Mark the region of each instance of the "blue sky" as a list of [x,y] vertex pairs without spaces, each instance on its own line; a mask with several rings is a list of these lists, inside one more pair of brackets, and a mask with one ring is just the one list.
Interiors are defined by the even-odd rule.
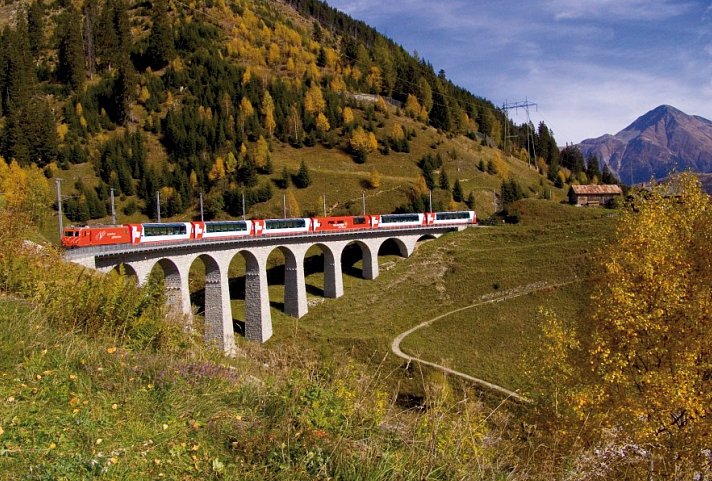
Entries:
[[[330,5],[372,26],[404,47],[431,62],[435,70],[443,69],[452,81],[500,106],[505,102],[529,100],[539,106],[529,110],[535,124],[542,120],[554,131],[557,142],[561,145],[620,131],[641,115],[661,104],[669,104],[687,113],[712,119],[712,1],[658,0],[541,0],[535,1],[491,0],[326,0]],[[513,119],[519,123],[526,120],[523,110]]]

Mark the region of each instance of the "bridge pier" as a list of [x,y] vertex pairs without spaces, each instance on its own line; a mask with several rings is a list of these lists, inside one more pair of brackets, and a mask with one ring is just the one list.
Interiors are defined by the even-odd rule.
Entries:
[[246,304],[245,333],[246,339],[261,342],[267,341],[272,335],[272,326],[266,268],[266,264],[269,251],[265,254],[259,255],[249,251],[243,251],[246,263],[245,304]]
[[300,318],[308,312],[304,266],[304,259],[307,249],[302,246],[291,246],[293,249],[282,249],[285,257],[285,272],[284,309],[285,313],[296,318]]
[[322,249],[324,256],[324,290],[323,288],[324,297],[331,298],[337,298],[343,296],[344,292],[343,285],[343,279],[341,263],[341,255],[348,242],[333,242],[326,245],[322,244]]
[[236,351],[234,335],[232,312],[230,300],[228,272],[229,260],[219,262],[209,256],[202,256],[206,271],[205,284],[205,330],[204,337],[207,344],[211,344],[220,349],[229,355],[233,355]]

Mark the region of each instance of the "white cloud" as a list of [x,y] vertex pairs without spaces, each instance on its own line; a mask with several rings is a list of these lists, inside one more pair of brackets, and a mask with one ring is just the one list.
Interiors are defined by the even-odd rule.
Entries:
[[557,20],[563,20],[585,18],[606,18],[610,20],[644,20],[648,21],[664,19],[680,15],[688,11],[691,7],[691,3],[672,0],[583,0],[548,0],[545,5]]

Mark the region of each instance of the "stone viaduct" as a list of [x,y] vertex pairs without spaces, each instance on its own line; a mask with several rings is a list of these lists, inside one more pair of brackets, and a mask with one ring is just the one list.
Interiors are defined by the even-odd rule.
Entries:
[[374,279],[379,275],[378,252],[386,241],[394,240],[402,257],[410,257],[419,240],[438,237],[447,231],[460,230],[464,226],[431,226],[425,227],[282,236],[271,236],[224,240],[206,240],[172,243],[108,246],[67,251],[65,256],[68,260],[102,272],[109,272],[122,266],[125,274],[136,276],[140,285],[145,283],[153,269],[158,265],[163,271],[168,304],[174,309],[192,319],[192,310],[189,287],[189,271],[195,260],[200,259],[205,267],[205,340],[228,354],[235,353],[235,343],[228,274],[229,265],[236,256],[243,256],[245,263],[245,338],[263,343],[273,335],[267,277],[267,259],[278,248],[285,257],[284,312],[297,318],[304,316],[308,311],[304,265],[305,255],[312,246],[319,246],[324,256],[324,297],[335,298],[343,296],[342,255],[346,247],[354,244],[360,247],[362,258],[362,274],[365,279]]

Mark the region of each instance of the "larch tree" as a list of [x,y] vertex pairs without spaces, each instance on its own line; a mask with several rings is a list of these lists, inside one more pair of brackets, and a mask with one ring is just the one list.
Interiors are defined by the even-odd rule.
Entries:
[[342,119],[345,126],[347,126],[351,124],[354,120],[354,116],[353,111],[350,107],[347,106],[343,108],[342,113]]
[[355,156],[357,162],[361,163],[365,162],[369,153],[377,149],[378,143],[373,132],[366,132],[363,128],[359,126],[353,132],[350,139],[350,144],[351,148],[354,152]]
[[312,115],[315,116],[320,112],[323,112],[326,106],[326,102],[323,95],[321,88],[315,83],[308,89],[305,95],[304,106],[305,110]]
[[368,180],[369,185],[372,189],[376,189],[380,187],[381,183],[381,176],[377,169],[373,168],[370,173],[369,178],[369,182]]
[[[550,312],[546,317],[543,347],[550,355],[542,355],[542,379],[548,379],[549,392],[544,391],[542,405],[550,405],[564,422],[559,432],[575,432],[594,446],[607,445],[617,450],[629,445],[636,448],[621,466],[608,465],[610,480],[626,473],[626,479],[695,479],[697,473],[708,472],[712,408],[712,278],[712,202],[694,175],[687,173],[635,196],[630,204],[621,214],[614,238],[602,251],[600,279],[592,297],[591,315],[576,329]],[[601,449],[593,457],[605,455]]]
[[288,190],[285,195],[285,200],[287,213],[287,217],[292,217],[299,216],[301,212],[300,207],[293,192],[290,190]]
[[276,127],[275,114],[275,108],[274,101],[269,91],[265,89],[265,93],[263,97],[261,107],[262,107],[263,123],[263,127],[267,132],[269,137],[273,137],[272,136]]

